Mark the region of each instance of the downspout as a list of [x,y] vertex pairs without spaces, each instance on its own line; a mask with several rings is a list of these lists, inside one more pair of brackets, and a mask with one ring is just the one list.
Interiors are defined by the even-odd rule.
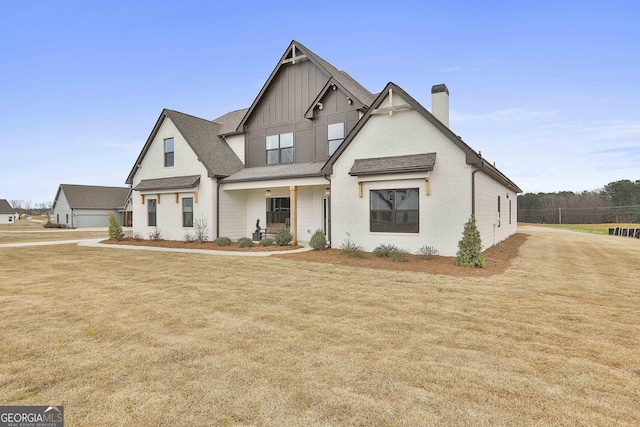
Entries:
[[216,178],[216,231],[216,239],[218,238],[220,234],[219,229],[220,231],[220,223],[219,219],[220,207],[220,182],[219,178]]
[[329,196],[327,200],[327,219],[326,219],[328,224],[327,231],[327,239],[329,242],[329,248],[331,248],[331,241],[332,243],[331,234],[332,225],[331,214],[331,209],[332,191],[331,180],[329,176],[330,175],[324,175],[324,177],[328,182],[329,180]]
[[485,165],[484,161],[482,161],[480,167],[476,169],[472,172],[472,181],[471,198],[472,198],[471,202],[472,202],[471,206],[472,211],[471,213],[474,218],[475,216],[475,174],[483,169]]

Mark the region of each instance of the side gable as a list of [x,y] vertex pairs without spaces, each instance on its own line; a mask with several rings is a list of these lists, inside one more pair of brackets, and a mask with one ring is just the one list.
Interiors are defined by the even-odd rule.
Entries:
[[[328,160],[322,170],[322,174],[329,175],[333,173],[333,165],[351,143],[355,137],[370,119],[372,115],[379,114],[393,114],[394,111],[400,110],[413,109],[419,113],[434,126],[465,154],[467,164],[475,166],[482,170],[492,177],[517,193],[522,191],[517,185],[510,180],[496,168],[484,159],[446,126],[441,122],[430,112],[396,84],[389,82],[373,103],[370,108],[356,125],[333,155]],[[385,105],[385,101],[393,94],[399,96],[407,103],[400,105]]]
[[241,161],[227,144],[218,135],[223,125],[215,122],[182,113],[172,110],[164,109],[157,121],[126,181],[127,184],[132,185],[134,177],[165,119],[169,118],[189,145],[197,157],[207,170],[209,177],[224,177],[240,170],[243,166]]
[[11,214],[16,213],[6,199],[0,199],[0,214]]
[[126,201],[130,190],[128,187],[112,187],[64,184],[60,184],[53,206],[55,208],[61,194],[63,194],[67,201],[70,208],[75,209],[115,209],[124,207]]

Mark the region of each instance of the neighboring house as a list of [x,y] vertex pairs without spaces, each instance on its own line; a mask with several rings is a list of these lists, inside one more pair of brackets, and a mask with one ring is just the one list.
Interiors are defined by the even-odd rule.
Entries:
[[6,199],[0,199],[0,224],[13,224],[15,220],[15,210],[11,206]]
[[114,187],[60,184],[53,205],[53,221],[58,224],[64,224],[69,228],[104,227],[109,226],[108,213],[114,213],[121,224],[126,225],[131,213],[126,210],[126,203],[130,193],[130,189],[126,187]]
[[210,239],[225,236],[235,239],[252,235],[257,220],[270,234],[289,221],[295,240],[308,241],[315,230],[323,230],[336,248],[347,237],[369,250],[382,243],[389,243],[414,251],[425,245],[434,246],[443,255],[454,255],[465,223],[474,212],[486,248],[516,232],[517,193],[522,190],[448,129],[448,90],[444,84],[431,88],[435,112],[428,111],[398,86],[390,83],[375,96],[344,72],[340,71],[298,42],[293,41],[288,47],[249,109],[234,111],[212,121],[165,109],[161,114],[127,179],[133,190],[134,232],[146,235],[158,228],[165,239],[179,240],[193,232],[194,221],[201,220],[208,225]]

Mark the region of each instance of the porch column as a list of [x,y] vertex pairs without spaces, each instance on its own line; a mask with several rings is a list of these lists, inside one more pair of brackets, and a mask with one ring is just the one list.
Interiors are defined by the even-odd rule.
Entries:
[[293,237],[292,241],[292,245],[298,245],[297,232],[297,198],[298,186],[290,186],[290,228]]

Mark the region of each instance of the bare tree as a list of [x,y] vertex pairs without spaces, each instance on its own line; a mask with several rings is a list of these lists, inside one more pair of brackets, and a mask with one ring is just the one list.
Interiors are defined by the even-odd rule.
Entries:
[[17,210],[22,208],[23,201],[18,199],[14,199],[16,200],[9,200],[9,202],[13,209]]

